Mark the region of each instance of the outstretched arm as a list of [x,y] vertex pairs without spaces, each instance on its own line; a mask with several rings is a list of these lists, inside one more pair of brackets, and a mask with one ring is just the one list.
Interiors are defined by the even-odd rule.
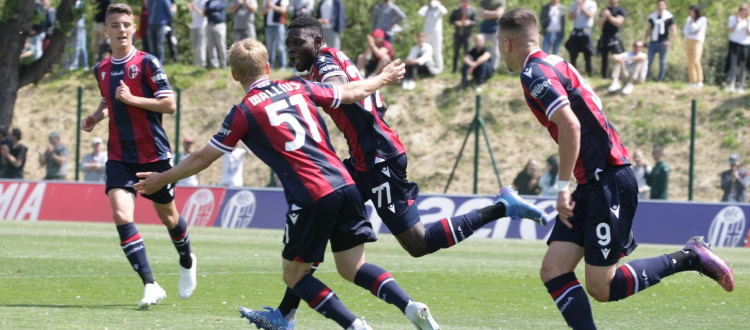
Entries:
[[398,59],[389,64],[383,69],[379,75],[373,78],[350,82],[341,86],[341,103],[346,104],[354,103],[363,99],[385,85],[399,82],[403,77],[405,73],[405,65]]
[[193,153],[182,161],[176,166],[168,171],[159,173],[155,172],[140,172],[136,174],[139,178],[144,179],[134,185],[135,189],[142,194],[151,194],[157,191],[167,184],[175,182],[200,172],[206,168],[224,154],[222,152],[206,144],[205,146]]

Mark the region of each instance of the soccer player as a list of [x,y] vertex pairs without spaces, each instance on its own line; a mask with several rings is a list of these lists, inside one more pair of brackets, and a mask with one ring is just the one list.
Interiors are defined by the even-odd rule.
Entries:
[[287,286],[308,303],[310,307],[347,329],[370,329],[363,321],[352,314],[329,288],[310,273],[312,265],[323,261],[324,253],[329,239],[339,274],[345,279],[363,288],[377,292],[383,300],[398,307],[413,322],[434,322],[426,305],[412,301],[386,270],[365,261],[364,243],[376,241],[376,235],[367,219],[362,197],[343,163],[337,157],[330,142],[324,120],[316,108],[316,103],[333,109],[344,103],[359,101],[387,83],[396,83],[404,74],[404,66],[391,62],[377,78],[340,86],[322,85],[297,78],[287,81],[268,81],[270,70],[266,48],[253,38],[233,43],[228,56],[233,76],[247,92],[242,102],[232,107],[221,127],[208,144],[174,168],[164,173],[139,173],[145,180],[134,186],[142,193],[150,193],[167,184],[196,173],[208,166],[223,154],[230,153],[241,140],[279,176],[289,205],[282,248],[283,279]]
[[[634,260],[620,266],[617,261],[630,253],[637,247],[631,229],[638,202],[638,189],[627,151],[620,142],[617,132],[605,116],[601,102],[591,87],[571,64],[556,55],[549,55],[540,50],[535,14],[527,9],[518,8],[510,11],[500,18],[498,39],[503,60],[510,71],[520,73],[521,84],[529,107],[559,146],[559,178],[556,208],[558,215],[548,242],[549,247],[543,260],[540,274],[543,282],[569,326],[575,329],[595,329],[590,303],[574,272],[575,267],[583,258],[585,262],[586,290],[599,302],[620,300],[657,284],[663,278],[678,272],[693,270],[712,278],[726,291],[732,291],[735,285],[731,270],[708,246],[700,236],[690,238],[682,250],[650,258]],[[572,195],[568,189],[571,172],[579,184]]]
[[[530,218],[544,225],[546,220],[535,206],[526,202],[510,189],[503,188],[493,205],[459,216],[443,219],[425,228],[420,219],[417,208],[412,206],[419,190],[416,182],[408,182],[406,149],[395,132],[387,125],[383,117],[387,107],[381,94],[377,91],[363,101],[334,108],[323,107],[347,139],[351,158],[344,161],[349,172],[366,199],[372,200],[377,213],[405,250],[414,257],[420,257],[444,248],[448,248],[466,239],[475,231],[487,223],[506,216],[516,219]],[[291,62],[299,72],[309,71],[311,80],[328,84],[342,84],[352,81],[364,80],[357,68],[341,51],[324,46],[321,24],[313,18],[303,16],[294,20],[288,27],[286,43]],[[252,311],[247,317],[259,326],[271,319],[276,319],[276,323],[292,323],[300,300],[288,289],[277,310],[263,311]]]
[[[122,249],[133,268],[140,276],[145,287],[143,298],[138,305],[141,309],[146,309],[166,298],[166,293],[155,281],[148,261],[144,242],[134,223],[135,191],[132,184],[137,181],[136,172],[149,171],[160,172],[169,169],[171,154],[168,140],[162,125],[162,114],[173,114],[176,110],[176,102],[166,75],[159,61],[152,55],[138,50],[131,44],[136,30],[132,9],[124,4],[113,4],[107,8],[104,31],[111,41],[112,55],[96,65],[93,71],[98,83],[102,98],[97,109],[82,121],[81,129],[90,133],[99,121],[109,117],[108,160],[106,164],[106,192],[112,205],[114,220],[120,237]],[[174,186],[172,185],[142,196],[152,201],[154,209],[162,222],[167,228],[173,243],[179,254],[180,274],[178,293],[181,298],[188,299],[195,290],[197,261],[192,251],[186,222],[178,213],[174,201]]]

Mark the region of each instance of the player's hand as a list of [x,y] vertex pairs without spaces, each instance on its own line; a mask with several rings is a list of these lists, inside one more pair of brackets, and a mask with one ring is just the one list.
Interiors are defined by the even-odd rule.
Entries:
[[558,212],[558,216],[565,226],[572,229],[572,225],[568,219],[573,216],[573,210],[575,206],[575,201],[572,201],[570,191],[564,191],[558,192],[556,209]]
[[401,63],[401,59],[396,59],[396,60],[388,64],[382,71],[380,75],[384,80],[386,84],[394,84],[398,82],[403,79],[405,72],[405,64]]
[[96,119],[93,116],[89,115],[82,120],[81,124],[81,128],[82,130],[87,132],[91,132],[96,125],[97,123]]
[[156,172],[139,172],[135,174],[139,178],[144,179],[133,185],[135,190],[142,194],[148,195],[154,193],[162,188],[165,184],[160,183],[159,176],[160,178],[160,173]]
[[116,99],[123,102],[127,104],[131,103],[129,102],[132,97],[129,87],[125,84],[123,80],[120,81],[120,87],[119,85],[116,89]]

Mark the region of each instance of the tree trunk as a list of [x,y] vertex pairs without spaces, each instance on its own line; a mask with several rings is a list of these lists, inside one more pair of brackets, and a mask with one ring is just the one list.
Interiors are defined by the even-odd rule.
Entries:
[[44,75],[52,70],[54,64],[59,62],[74,22],[74,16],[73,9],[75,0],[61,0],[60,4],[57,9],[57,19],[54,31],[50,42],[42,57],[28,66],[20,66],[20,55],[24,47],[25,40],[28,36],[28,31],[32,29],[32,24],[35,14],[35,8],[34,1],[28,0],[0,0],[4,2],[0,19],[0,77],[1,81],[0,86],[0,124],[7,128],[12,124],[14,108],[18,90],[22,87],[33,82],[38,82]]

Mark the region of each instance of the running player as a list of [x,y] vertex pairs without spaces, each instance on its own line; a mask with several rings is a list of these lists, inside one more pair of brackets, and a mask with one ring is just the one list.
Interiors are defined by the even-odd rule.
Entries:
[[[526,202],[510,189],[503,188],[493,205],[466,214],[444,219],[425,227],[421,221],[417,208],[411,206],[420,191],[416,182],[408,182],[406,149],[395,132],[387,125],[383,117],[387,107],[381,94],[377,91],[369,97],[360,102],[335,108],[323,107],[347,139],[351,157],[343,162],[365,197],[373,202],[377,213],[405,250],[413,257],[420,257],[444,248],[448,248],[466,239],[485,224],[506,216],[516,219],[529,218],[545,226],[546,220],[535,206]],[[309,71],[311,80],[330,84],[341,84],[364,79],[355,65],[339,50],[324,46],[320,22],[310,16],[303,16],[294,20],[288,28],[286,43],[291,62],[299,72]],[[293,323],[300,299],[288,288],[277,310],[253,311],[246,317],[259,326],[274,318],[276,323]]]
[[[549,55],[540,50],[536,19],[533,12],[522,8],[509,11],[499,19],[500,30],[498,37],[502,58],[511,72],[520,73],[521,83],[529,108],[558,144],[560,164],[557,203],[558,216],[548,242],[549,247],[543,260],[540,274],[543,282],[569,326],[575,329],[595,329],[590,302],[573,271],[583,258],[585,262],[586,291],[599,302],[620,300],[657,284],[663,278],[678,272],[694,270],[715,280],[725,291],[733,291],[734,283],[731,269],[709,249],[701,236],[692,237],[682,250],[650,258],[634,260],[620,266],[619,259],[630,254],[637,247],[631,229],[638,202],[638,189],[627,151],[620,142],[617,132],[605,116],[601,102],[591,87],[571,64],[556,55]],[[579,185],[571,195],[568,189],[571,172]]]
[[[97,80],[102,97],[97,109],[82,121],[81,129],[90,133],[99,121],[109,117],[108,160],[106,166],[106,192],[111,204],[123,251],[134,269],[140,276],[144,285],[144,296],[137,306],[146,309],[166,298],[166,292],[155,282],[146,254],[145,244],[134,223],[135,191],[132,184],[137,181],[136,172],[143,171],[161,172],[170,169],[170,148],[162,123],[162,114],[173,114],[176,110],[176,102],[166,75],[159,61],[152,55],[136,50],[132,43],[133,35],[136,31],[132,9],[124,4],[113,4],[107,8],[104,31],[111,41],[112,55],[95,66],[93,72]],[[167,228],[172,241],[180,256],[180,275],[178,294],[183,299],[189,298],[195,290],[197,261],[192,253],[186,221],[178,214],[174,201],[174,186],[170,185],[143,197],[152,201],[156,213]]]
[[[228,56],[233,76],[248,93],[241,103],[232,107],[221,128],[208,144],[171,170],[163,173],[139,173],[146,179],[134,186],[143,193],[150,193],[165,185],[196,173],[204,169],[223,154],[231,152],[240,139],[279,176],[289,205],[282,248],[283,281],[312,308],[347,329],[370,329],[366,324],[351,313],[328,287],[309,273],[313,263],[322,262],[327,243],[330,241],[339,275],[365,289],[381,293],[383,300],[398,307],[411,322],[429,323],[437,327],[426,305],[412,301],[385,269],[365,262],[364,243],[376,241],[376,234],[367,218],[362,197],[343,163],[337,157],[330,142],[324,120],[316,108],[316,103],[333,109],[344,103],[351,103],[362,99],[387,83],[396,83],[404,74],[404,66],[392,62],[377,78],[339,86],[323,85],[296,78],[289,81],[268,81],[270,67],[265,47],[254,39],[246,39],[232,44]],[[245,314],[247,309],[241,308],[241,313]]]

